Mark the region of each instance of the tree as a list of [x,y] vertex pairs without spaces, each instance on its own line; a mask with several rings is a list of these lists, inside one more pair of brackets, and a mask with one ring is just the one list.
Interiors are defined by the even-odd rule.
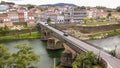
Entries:
[[88,18],[85,18],[83,19],[85,24],[88,22]]
[[0,5],[1,4],[6,4],[6,2],[5,1],[1,1]]
[[100,20],[103,22],[105,19],[105,17],[101,17]]
[[94,8],[101,9],[106,9],[106,7],[102,6],[97,6]]
[[18,52],[13,54],[14,58],[14,63],[15,63],[17,68],[28,68],[28,67],[32,66],[33,63],[37,64],[35,63],[39,62],[39,60],[40,56],[34,53],[35,52],[31,50],[34,49],[30,46],[25,44],[20,44],[18,45],[17,45],[14,47],[18,49]]
[[0,44],[0,68],[4,68],[7,63],[8,63],[8,59],[10,58],[10,52],[9,54],[8,49],[4,44]]
[[94,22],[94,18],[92,17],[90,18],[91,22]]
[[91,67],[95,64],[97,64],[97,57],[94,53],[93,55],[93,52],[89,52],[87,53],[83,53],[79,54],[73,63],[73,66],[76,66],[73,68],[76,68],[77,65],[77,68],[83,68],[81,67],[89,68],[93,68]]
[[9,29],[5,24],[5,27],[0,28],[0,35],[5,35],[9,33]]
[[34,5],[29,4],[25,5],[29,8],[28,9],[34,8]]
[[120,7],[119,5],[116,9],[117,12],[120,12]]
[[109,17],[112,16],[111,12],[110,11],[107,15],[107,18],[111,18]]
[[48,25],[49,23],[50,25],[51,20],[49,17],[47,20]]

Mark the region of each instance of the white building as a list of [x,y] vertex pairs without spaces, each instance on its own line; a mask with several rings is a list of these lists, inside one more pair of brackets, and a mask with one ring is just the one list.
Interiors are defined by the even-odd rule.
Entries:
[[88,13],[86,9],[79,9],[73,8],[69,8],[68,11],[67,10],[64,14],[65,18],[65,22],[71,23],[69,22],[81,22],[84,18],[88,17]]
[[59,16],[58,14],[57,19],[57,23],[64,23],[64,16]]
[[0,14],[5,13],[7,13],[8,9],[8,6],[4,5],[0,5]]

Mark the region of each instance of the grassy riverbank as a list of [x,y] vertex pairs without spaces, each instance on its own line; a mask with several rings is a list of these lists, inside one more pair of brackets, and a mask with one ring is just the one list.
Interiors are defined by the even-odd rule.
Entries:
[[80,25],[85,26],[95,26],[108,25],[113,24],[117,24],[117,22],[94,22],[90,23],[92,22],[89,22],[85,23],[80,23]]
[[90,39],[94,39],[103,38],[111,36],[120,35],[120,30],[112,30],[114,31],[105,32],[93,34],[89,35]]
[[42,35],[38,32],[31,32],[31,36],[30,33],[17,34],[13,35],[1,36],[0,37],[0,41],[9,41],[14,40],[27,39],[34,39],[42,37],[40,36]]

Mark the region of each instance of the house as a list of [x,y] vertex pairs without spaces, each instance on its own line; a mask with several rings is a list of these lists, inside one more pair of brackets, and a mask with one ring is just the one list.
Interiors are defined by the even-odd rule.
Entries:
[[19,16],[17,11],[10,11],[9,13],[8,11],[8,16],[11,20],[13,22],[19,22]]
[[0,5],[0,14],[5,13],[7,13],[9,7],[6,5]]
[[49,12],[48,14],[47,12],[47,19],[50,18],[51,20],[51,22],[57,22],[57,16],[59,15],[53,12]]
[[36,23],[35,22],[34,14],[32,12],[28,12],[28,17],[27,24],[29,27],[34,26],[35,26]]
[[89,12],[92,12],[92,15],[95,19],[99,18],[104,17],[108,16],[107,15],[106,11],[105,13],[104,10],[100,9],[93,8],[89,10],[91,11]]
[[17,14],[18,12],[19,22],[25,22],[24,13],[24,11],[20,10],[19,11],[18,9]]
[[0,14],[0,27],[6,27],[4,26],[12,27],[13,25],[13,23],[8,16],[7,13],[2,13],[4,14]]
[[45,22],[47,18],[47,16],[45,12],[43,11],[37,10],[35,13],[35,19],[41,21],[41,22]]

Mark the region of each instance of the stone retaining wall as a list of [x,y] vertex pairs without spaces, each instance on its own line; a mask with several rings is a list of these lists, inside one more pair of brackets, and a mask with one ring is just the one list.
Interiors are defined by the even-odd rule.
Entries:
[[70,28],[73,28],[75,30],[82,31],[80,32],[87,33],[93,33],[104,32],[113,30],[120,29],[120,24],[112,24],[108,25],[96,26],[82,26],[74,24],[57,24],[53,25],[50,25],[60,30],[66,30]]

